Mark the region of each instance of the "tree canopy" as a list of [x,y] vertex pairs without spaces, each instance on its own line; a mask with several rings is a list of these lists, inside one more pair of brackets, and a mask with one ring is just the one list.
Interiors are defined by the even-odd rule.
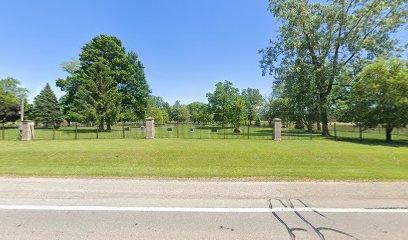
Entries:
[[208,108],[210,113],[213,115],[213,120],[220,123],[224,126],[224,124],[232,124],[237,127],[238,127],[245,116],[245,102],[243,98],[240,94],[238,88],[233,87],[232,82],[225,80],[224,82],[220,82],[215,85],[217,87],[213,93],[207,93],[208,102],[209,102]]
[[264,100],[258,89],[248,88],[243,90],[241,94],[244,99],[245,103],[245,105],[246,119],[249,120],[249,124],[252,125],[252,121],[256,119],[258,108],[262,105]]
[[83,47],[79,60],[79,67],[77,62],[63,63],[62,67],[70,75],[65,79],[61,79],[57,80],[57,86],[67,93],[61,99],[66,111],[66,115],[74,120],[84,122],[93,122],[99,124],[100,131],[104,129],[105,122],[109,131],[111,125],[118,119],[124,120],[139,119],[144,118],[148,103],[148,97],[151,93],[145,77],[143,64],[138,59],[137,54],[131,51],[127,53],[120,40],[116,36],[100,35],[93,39]]
[[328,124],[328,113],[334,101],[342,97],[340,93],[344,93],[352,80],[355,73],[360,71],[367,59],[373,59],[381,54],[389,53],[397,49],[397,41],[392,38],[391,34],[407,21],[408,12],[407,8],[408,2],[401,0],[386,1],[378,0],[369,1],[349,0],[333,0],[328,3],[312,2],[305,0],[269,0],[269,9],[274,16],[281,24],[276,40],[271,41],[271,46],[261,50],[262,57],[261,64],[264,74],[268,72],[277,76],[276,80],[286,82],[287,78],[282,77],[300,72],[299,65],[307,65],[311,75],[304,81],[312,81],[313,91],[311,91],[316,97],[323,127],[323,135],[329,135]]
[[391,132],[396,127],[405,127],[408,123],[408,60],[398,59],[387,60],[383,58],[379,58],[373,63],[367,66],[362,72],[359,77],[359,81],[354,84],[352,90],[352,94],[350,100],[350,104],[355,122],[360,122],[369,127],[374,127],[380,124],[386,129],[386,140],[391,142]]
[[28,91],[27,89],[20,87],[20,82],[14,78],[9,77],[4,79],[0,79],[0,122],[15,121],[19,118],[20,114],[20,108],[21,100],[25,102]]

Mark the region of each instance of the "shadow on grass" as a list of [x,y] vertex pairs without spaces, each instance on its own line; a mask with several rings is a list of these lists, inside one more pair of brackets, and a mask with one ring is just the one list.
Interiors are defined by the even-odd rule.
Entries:
[[374,139],[367,139],[359,140],[358,138],[344,137],[340,137],[334,138],[332,135],[331,137],[327,137],[324,139],[334,140],[332,141],[348,142],[352,143],[368,145],[379,146],[399,147],[408,147],[408,139],[406,140],[394,140],[390,142],[384,141],[386,140]]

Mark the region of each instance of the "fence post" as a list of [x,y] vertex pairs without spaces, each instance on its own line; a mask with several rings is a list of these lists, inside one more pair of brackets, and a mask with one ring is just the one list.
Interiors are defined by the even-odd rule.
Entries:
[[177,129],[177,138],[179,138],[179,122],[177,120],[177,127],[176,125]]
[[99,139],[99,126],[100,125],[96,126],[96,139]]
[[53,125],[53,133],[52,140],[55,140],[55,131],[56,133],[55,125]]
[[125,137],[125,123],[123,120],[122,127],[122,136],[124,140]]
[[78,123],[75,123],[75,140],[77,140],[77,131]]
[[335,137],[334,135],[336,141],[337,139],[337,134],[336,121],[334,124],[334,131]]
[[5,123],[2,123],[2,140],[5,140]]
[[359,133],[359,140],[362,141],[362,124],[360,123],[358,123]]

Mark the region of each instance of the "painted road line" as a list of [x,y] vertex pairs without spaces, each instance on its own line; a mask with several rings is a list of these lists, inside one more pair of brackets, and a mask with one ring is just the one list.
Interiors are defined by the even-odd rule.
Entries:
[[315,211],[323,213],[408,213],[408,208],[199,208],[177,207],[128,207],[106,206],[56,206],[50,205],[46,206],[42,205],[0,205],[0,210],[32,210],[55,211],[102,211],[125,212],[169,212],[214,213],[260,213],[283,212],[311,212]]

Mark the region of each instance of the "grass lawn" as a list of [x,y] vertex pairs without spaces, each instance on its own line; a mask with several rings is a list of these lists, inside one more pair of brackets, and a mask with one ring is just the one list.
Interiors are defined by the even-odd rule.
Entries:
[[209,178],[213,177],[222,178],[246,178],[282,180],[408,180],[408,145],[367,144],[344,142],[338,142],[330,140],[296,140],[276,142],[270,141],[199,139],[157,139],[153,140],[137,139],[99,139],[97,140],[71,140],[23,142],[17,141],[0,141],[0,175],[35,176],[101,176],[146,177]]
[[358,143],[340,142],[329,140],[296,140],[276,142],[272,141],[249,140],[185,139],[157,139],[153,140],[137,139],[100,139],[98,140],[70,140],[25,142],[15,141],[0,141],[0,175],[37,176],[107,176],[140,177],[152,176],[186,178],[209,178],[213,177],[224,178],[246,178],[284,180],[408,180],[408,145],[380,145]]

